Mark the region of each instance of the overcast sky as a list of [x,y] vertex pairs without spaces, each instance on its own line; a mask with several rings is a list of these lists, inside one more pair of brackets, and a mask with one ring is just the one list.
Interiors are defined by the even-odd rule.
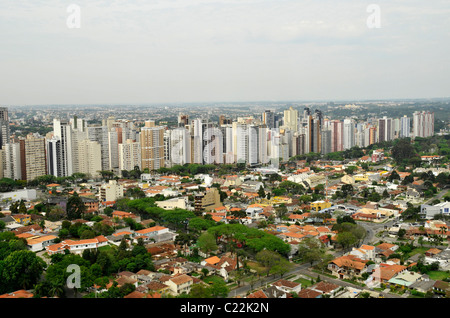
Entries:
[[[380,1],[348,0],[169,0],[152,1],[123,0],[0,0],[0,105],[138,103],[198,102],[207,101],[259,101],[416,98],[450,97],[450,1],[432,0],[392,0]],[[80,7],[80,28],[69,28],[67,23],[74,16],[67,9],[71,3]],[[380,8],[380,28],[369,28],[367,22],[376,12],[366,10],[371,3]]]

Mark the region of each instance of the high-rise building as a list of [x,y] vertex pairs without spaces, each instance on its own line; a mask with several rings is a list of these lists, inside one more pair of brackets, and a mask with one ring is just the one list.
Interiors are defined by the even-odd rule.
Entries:
[[247,162],[248,156],[248,128],[246,124],[236,123],[232,124],[236,124],[234,128],[234,153],[236,158],[236,162],[239,163],[243,163]]
[[107,126],[93,125],[95,126],[88,126],[86,129],[87,134],[87,138],[92,141],[95,141],[99,143],[101,147],[101,154],[102,170],[109,170],[109,145],[108,130]]
[[46,147],[45,138],[37,134],[30,134],[25,137],[19,140],[20,146],[21,168],[21,179],[29,181],[33,180],[36,178],[47,174],[47,168]]
[[261,152],[260,145],[260,133],[259,126],[253,125],[248,125],[248,131],[247,135],[248,141],[248,149],[247,164],[251,165],[255,165],[259,163],[260,157],[260,150]]
[[141,154],[141,170],[147,169],[150,171],[160,169],[158,168],[164,167],[164,126],[156,126],[155,121],[146,121],[145,126],[141,128],[140,136]]
[[97,177],[101,174],[98,172],[102,170],[101,153],[101,146],[98,142],[87,139],[84,139],[77,142],[77,150],[80,155],[78,163],[78,172],[84,173],[88,175],[93,177]]
[[72,128],[72,159],[73,173],[78,172],[82,172],[80,169],[79,165],[79,161],[83,159],[79,157],[81,157],[85,156],[85,153],[81,151],[81,153],[78,148],[78,143],[83,140],[87,139],[86,134],[86,132],[79,130],[73,130]]
[[385,116],[383,118],[379,118],[378,121],[378,142],[380,142],[389,141],[393,139],[392,136],[392,119]]
[[183,127],[189,124],[189,116],[185,114],[181,114],[181,112],[178,116],[178,127]]
[[305,145],[307,153],[311,152],[320,153],[321,151],[321,138],[322,116],[320,112],[316,112],[312,115],[307,115],[310,114],[309,109],[305,109],[304,114],[307,116],[303,118],[302,123],[305,127],[306,142]]
[[346,150],[352,148],[355,144],[355,124],[352,118],[345,118],[343,122],[343,150]]
[[109,160],[109,170],[114,171],[119,174],[119,144],[121,144],[122,138],[122,129],[119,127],[111,127],[108,132],[108,138]]
[[140,169],[141,163],[141,149],[140,142],[131,139],[127,139],[125,143],[119,144],[119,171],[126,170],[128,171],[133,170],[137,167]]
[[330,122],[331,134],[332,141],[331,142],[331,152],[334,152],[343,151],[343,122],[339,120],[334,120]]
[[2,155],[3,163],[3,177],[8,178],[15,180],[22,180],[21,164],[20,149],[20,143],[8,143],[3,146],[3,157]]
[[171,165],[183,165],[187,163],[191,163],[191,147],[189,130],[184,128],[178,128],[171,130],[170,136],[170,140],[169,157]]
[[413,133],[414,137],[429,137],[434,135],[434,112],[426,111],[417,111],[413,113]]
[[275,115],[274,111],[270,110],[265,110],[262,114],[262,123],[266,125],[269,129],[275,128]]
[[298,111],[296,110],[291,106],[288,110],[284,110],[284,126],[288,128],[290,130],[294,132],[296,132],[298,129],[298,119],[299,121]]
[[223,163],[223,138],[221,130],[217,127],[213,127],[212,123],[206,123],[208,124],[203,124],[204,128],[203,129],[203,164],[219,164]]
[[73,173],[72,135],[72,129],[70,123],[66,120],[53,119],[53,138],[59,141],[59,147],[54,154],[58,155],[54,158],[56,160],[55,164],[59,167],[56,171],[53,169],[49,169],[49,171],[56,172],[55,176],[60,177],[67,176],[71,176]]
[[230,124],[232,123],[232,120],[227,118],[223,115],[220,115],[219,118],[219,124],[220,126]]
[[222,134],[223,145],[222,150],[223,151],[224,163],[231,164],[235,162],[235,159],[233,149],[233,125],[229,124],[227,125],[223,125],[220,127]]
[[9,121],[8,108],[6,107],[0,107],[0,149],[5,145],[9,143],[10,133]]
[[203,130],[204,126],[202,120],[197,118],[192,121],[191,129],[192,147],[192,163],[201,164],[203,164]]
[[400,119],[400,132],[399,137],[402,138],[410,137],[410,118],[405,115]]
[[321,153],[323,154],[327,154],[331,152],[331,148],[332,138],[331,130],[322,130],[321,133]]

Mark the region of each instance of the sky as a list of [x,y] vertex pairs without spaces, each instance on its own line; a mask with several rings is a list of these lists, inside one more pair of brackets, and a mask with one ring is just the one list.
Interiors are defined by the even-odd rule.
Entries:
[[[228,101],[354,100],[450,97],[450,0],[177,0],[1,0],[0,5],[0,105],[85,104],[129,104]],[[73,4],[79,11],[72,11]]]

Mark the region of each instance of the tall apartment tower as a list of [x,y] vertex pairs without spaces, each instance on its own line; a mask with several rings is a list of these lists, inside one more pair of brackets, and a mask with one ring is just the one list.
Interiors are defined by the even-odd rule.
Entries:
[[2,151],[3,175],[5,178],[9,178],[15,180],[22,180],[21,164],[20,151],[20,143],[8,143],[3,146]]
[[49,169],[49,172],[52,171],[56,177],[71,176],[73,173],[72,136],[72,131],[70,123],[66,120],[53,119],[53,135],[54,141],[51,142],[59,141],[58,147],[55,143],[55,150],[51,155],[57,155],[53,158],[57,162],[51,162],[52,164],[57,166],[59,169]]
[[100,144],[101,148],[101,154],[102,170],[109,170],[109,146],[108,129],[106,125],[102,126],[98,125],[96,126],[90,126],[86,127],[87,138],[92,141],[96,141]]
[[262,123],[266,125],[269,129],[271,129],[275,128],[275,113],[271,110],[265,110],[262,114]]
[[178,116],[178,127],[183,127],[189,124],[189,116],[185,114],[181,114],[181,112]]
[[156,126],[154,121],[146,121],[145,126],[141,128],[140,138],[141,152],[141,169],[143,170],[147,168],[149,171],[156,170],[164,166],[164,127],[160,126]]
[[417,111],[413,113],[413,133],[414,137],[429,137],[434,135],[434,112],[424,111],[421,112]]
[[191,145],[192,153],[192,163],[201,164],[203,164],[203,127],[204,129],[203,123],[201,119],[194,119],[192,122],[191,128],[191,132],[192,146]]
[[353,147],[355,144],[355,124],[353,120],[349,118],[345,118],[343,124],[343,150],[349,149]]
[[410,137],[410,118],[405,115],[400,119],[400,132],[399,137],[401,138],[405,138]]
[[378,121],[378,140],[379,142],[390,141],[392,138],[392,119],[385,116],[383,118],[379,118]]
[[101,153],[101,146],[98,142],[89,140],[90,139],[80,140],[77,144],[77,150],[80,155],[78,163],[78,172],[84,173],[89,175],[93,177],[97,177],[100,175],[98,171],[102,170]]
[[321,133],[321,153],[323,154],[327,154],[331,152],[331,148],[332,138],[331,130],[327,129],[329,130],[322,130]]
[[284,111],[284,126],[288,128],[290,130],[295,132],[298,131],[298,119],[299,119],[298,115],[298,111],[296,110],[291,106],[289,109]]
[[191,140],[189,130],[183,127],[183,128],[180,127],[172,130],[170,134],[170,147],[169,151],[170,155],[170,161],[171,165],[183,165],[191,162],[191,146],[190,142]]
[[21,179],[29,181],[33,180],[36,178],[47,174],[47,168],[46,147],[45,138],[37,134],[29,134],[24,138],[19,140],[20,145],[21,171]]
[[8,108],[6,107],[0,107],[0,149],[5,145],[9,143],[10,134],[9,121]]
[[331,145],[331,152],[334,152],[343,151],[343,122],[339,120],[334,120],[330,122],[331,134],[331,140],[332,138]]

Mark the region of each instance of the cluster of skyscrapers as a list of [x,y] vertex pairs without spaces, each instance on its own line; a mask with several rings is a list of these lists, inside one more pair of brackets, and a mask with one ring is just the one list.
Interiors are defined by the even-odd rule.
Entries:
[[276,165],[279,160],[285,161],[294,156],[313,152],[326,154],[331,152],[342,151],[356,146],[365,147],[375,143],[406,137],[427,137],[434,134],[434,113],[425,111],[414,112],[412,119],[406,116],[399,118],[374,118],[362,122],[351,118],[340,120],[326,118],[319,109],[312,111],[307,107],[300,112],[292,107],[281,112],[267,110],[259,115],[231,119],[221,116],[218,122],[197,118],[190,120],[188,115],[182,114],[178,115],[178,126],[170,128],[149,120],[142,127],[138,127],[133,121],[111,118],[103,119],[102,124],[88,125],[85,120],[79,118],[53,119],[53,131],[44,136],[35,133],[20,138],[10,135],[8,109],[4,107],[0,109],[0,125],[1,159],[0,176],[18,180],[32,180],[39,176],[48,174],[60,177],[69,176],[75,173],[83,173],[94,177],[99,176],[100,171],[111,171],[120,176],[123,170],[146,169],[150,171],[165,167],[190,163],[204,164],[243,163],[253,166],[264,165]]

